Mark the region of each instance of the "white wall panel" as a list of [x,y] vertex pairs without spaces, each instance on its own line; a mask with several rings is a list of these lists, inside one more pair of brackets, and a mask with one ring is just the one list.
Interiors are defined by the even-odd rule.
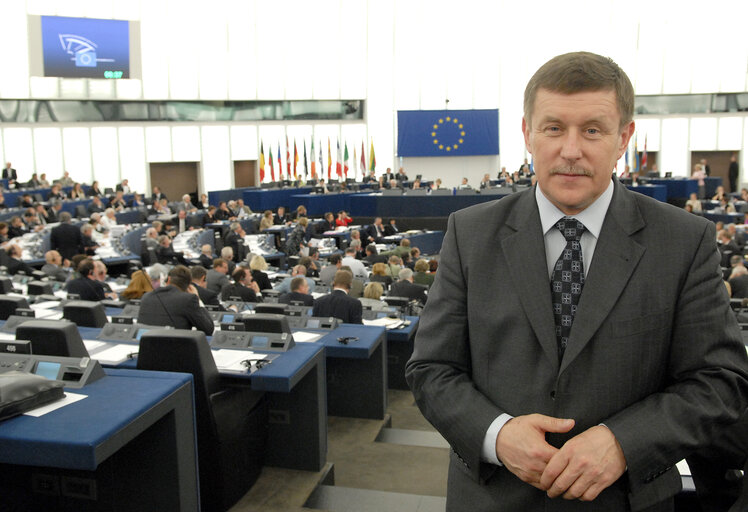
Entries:
[[129,182],[129,186],[134,190],[142,193],[147,192],[148,188],[146,179],[148,171],[145,154],[145,131],[144,127],[135,126],[133,127],[119,127],[119,134],[120,162],[120,173],[119,182],[126,178]]
[[341,16],[340,40],[344,42],[340,49],[341,55],[340,92],[341,98],[355,99],[364,98],[366,94],[366,83],[367,65],[365,57],[366,53],[367,29],[366,7],[367,3],[363,1],[353,1],[341,0],[339,8]]
[[210,37],[200,37],[196,55],[199,59],[199,94],[201,99],[223,99],[227,97],[228,91],[228,79],[227,68],[229,64],[228,57],[228,41],[227,0],[211,0],[211,8],[202,10],[199,32],[210,34]]
[[636,135],[638,136],[639,152],[644,150],[645,139],[646,141],[648,151],[659,151],[660,147],[660,131],[661,119],[648,118],[646,119],[635,119],[636,129]]
[[62,132],[65,171],[69,172],[72,179],[79,182],[90,184],[93,180],[92,152],[91,151],[91,134],[89,128],[83,127],[63,127]]
[[699,118],[691,118],[690,133],[690,151],[711,151],[717,149],[717,118]]
[[3,131],[3,138],[5,161],[10,161],[16,170],[20,181],[28,181],[35,170],[34,154],[31,128],[21,127],[5,127]]
[[[282,37],[276,40],[283,52],[282,64],[275,69],[282,77],[286,99],[310,99],[313,94],[313,76],[327,73],[327,65],[320,66],[320,62],[331,60],[336,57],[340,50],[334,53],[317,52],[315,47],[317,43],[320,31],[320,27],[310,21],[318,12],[319,7],[316,2],[309,2],[305,0],[286,0],[283,4],[283,10],[293,14],[289,16],[279,15],[283,19],[282,30],[286,37]],[[327,26],[322,32],[329,30],[335,31],[337,27]]]
[[[231,151],[231,159],[235,161],[248,160],[253,160],[258,159],[259,151],[257,126],[251,125],[234,125],[230,127]],[[267,151],[267,146],[264,150]]]
[[29,78],[30,94],[31,98],[48,99],[53,99],[59,97],[59,79],[52,77],[39,77],[33,76]]
[[[257,99],[284,99],[284,76],[280,69],[284,64],[284,53],[282,45],[282,30],[278,23],[272,21],[278,19],[278,3],[273,2],[257,1],[255,10],[257,22],[255,26],[257,46]],[[324,73],[323,56],[316,52],[309,51],[310,57],[318,59],[319,66],[318,73]],[[308,43],[312,47],[313,41]]]
[[173,161],[183,162],[201,161],[201,153],[200,130],[198,126],[174,126],[172,129],[172,149]]
[[60,97],[67,99],[85,99],[88,94],[87,79],[60,78]]
[[45,173],[49,176],[61,176],[63,171],[63,162],[62,133],[60,128],[56,127],[46,127],[42,128],[34,128],[33,133],[35,157],[35,172],[39,173]]
[[741,148],[743,137],[742,128],[743,122],[743,118],[739,117],[720,117],[718,123],[718,136],[717,149],[722,151],[731,150],[738,150]]
[[203,34],[201,20],[195,13],[203,14],[206,10],[204,2],[200,2],[196,0],[168,0],[168,18],[163,21],[163,31],[168,33],[168,37],[161,37],[168,42],[165,49],[168,53],[169,61],[169,92],[172,99],[192,100],[199,97],[199,58],[200,48],[207,34]]
[[5,166],[6,161],[4,157],[3,133],[3,132],[2,128],[1,130],[0,128],[0,167],[4,168]]
[[233,167],[230,159],[229,130],[228,126],[203,126],[201,130],[202,150],[202,163],[200,171],[202,182],[201,191],[228,189],[233,187]]
[[682,118],[668,118],[662,120],[662,126],[661,149],[658,157],[660,173],[671,172],[673,176],[690,176],[689,161],[689,139],[688,135],[689,131],[689,124],[688,119]]
[[169,99],[169,54],[171,45],[169,36],[172,22],[170,19],[166,2],[144,1],[142,5],[142,18],[140,26],[141,36],[141,65],[143,85],[143,97],[147,99]]
[[117,129],[114,127],[93,127],[91,130],[91,144],[93,160],[93,178],[98,181],[102,189],[106,187],[114,187],[119,180],[120,171],[119,166],[119,145]]
[[116,80],[88,80],[88,97],[95,99],[113,99],[117,96],[115,92],[116,86]]
[[141,99],[143,95],[142,80],[138,79],[123,79],[115,81],[116,93],[116,97],[119,99]]
[[172,147],[171,130],[169,126],[149,126],[145,128],[146,146],[146,154],[147,162],[167,162],[172,161]]
[[2,30],[0,30],[0,48],[3,48],[3,72],[0,81],[0,98],[24,98],[29,96],[29,51],[28,28],[25,2],[17,1],[5,1],[0,9],[2,13]]
[[[259,70],[257,59],[257,31],[254,27],[263,21],[256,18],[255,7],[256,2],[251,0],[228,0],[227,11],[231,13],[228,20],[228,92],[229,98],[247,100],[257,98],[257,74]],[[252,26],[252,30],[247,29],[248,24]]]
[[315,52],[319,65],[319,71],[312,76],[313,86],[313,99],[340,99],[340,80],[342,68],[340,48],[345,43],[340,37],[340,12],[338,0],[319,0],[313,3],[320,13],[324,13],[324,20],[315,32],[313,43],[316,47]]

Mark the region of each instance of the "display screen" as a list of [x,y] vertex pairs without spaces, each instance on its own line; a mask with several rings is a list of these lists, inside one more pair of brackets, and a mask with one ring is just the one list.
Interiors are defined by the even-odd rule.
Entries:
[[269,338],[266,336],[254,336],[252,339],[252,347],[257,348],[265,348],[267,347],[269,342]]
[[59,363],[40,361],[37,365],[35,369],[34,374],[38,375],[51,380],[56,380],[58,374],[61,366],[61,364]]
[[319,328],[320,324],[320,320],[318,319],[309,319],[307,322],[307,327],[310,328]]
[[384,318],[388,316],[388,313],[386,312],[378,312],[377,314],[377,318]]
[[47,77],[124,79],[130,77],[130,30],[128,21],[118,20],[41,16],[41,25],[43,64],[43,75]]
[[137,331],[136,335],[136,339],[139,341],[140,341],[142,336],[147,332],[148,332],[148,329],[141,328]]
[[234,322],[235,316],[236,315],[228,314],[224,314],[222,318],[222,322],[225,323],[230,323]]

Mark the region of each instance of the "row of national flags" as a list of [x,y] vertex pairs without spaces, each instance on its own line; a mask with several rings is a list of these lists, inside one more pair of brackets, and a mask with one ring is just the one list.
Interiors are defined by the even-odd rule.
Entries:
[[[647,146],[647,136],[645,136],[643,151],[640,153],[638,149],[638,138],[635,134],[633,145],[633,168],[630,168],[630,174],[643,172],[647,167],[648,163]],[[624,152],[625,165],[629,167],[629,148]],[[629,177],[625,170],[620,172],[620,177],[625,178]]]
[[[343,180],[350,178],[359,179],[366,175],[367,171],[376,170],[376,160],[373,139],[371,139],[368,160],[365,153],[365,142],[361,142],[360,159],[357,159],[356,146],[352,145],[352,160],[349,152],[346,140],[341,149],[340,141],[336,139],[336,158],[333,164],[332,146],[330,138],[327,139],[327,154],[326,167],[323,155],[323,142],[319,140],[319,145],[315,148],[315,140],[311,140],[309,152],[305,138],[299,152],[300,147],[294,137],[292,147],[286,135],[285,145],[286,157],[286,165],[283,169],[281,154],[281,143],[277,144],[276,158],[271,144],[268,145],[267,154],[264,145],[264,141],[261,141],[259,160],[260,182],[272,182],[284,180],[306,180],[310,179]],[[290,155],[293,147],[293,156]]]

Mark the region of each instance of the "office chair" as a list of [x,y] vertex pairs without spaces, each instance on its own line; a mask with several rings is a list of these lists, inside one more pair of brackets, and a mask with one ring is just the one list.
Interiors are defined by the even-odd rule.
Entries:
[[75,206],[75,211],[74,209],[75,217],[80,218],[84,218],[88,216],[88,212],[85,205],[80,204]]
[[401,308],[403,308],[407,306],[410,300],[408,297],[392,296],[383,296],[382,299],[390,306]]
[[220,377],[204,333],[199,331],[168,329],[155,329],[147,332],[141,337],[137,365],[137,369],[189,373],[194,377],[195,414],[197,433],[201,505],[203,511],[225,511],[242,497],[258,478],[263,463],[265,441],[267,434],[267,412],[264,394],[245,388],[220,389]]
[[0,320],[7,320],[9,316],[13,315],[18,308],[23,308],[28,309],[29,307],[28,301],[22,297],[9,296],[5,295],[0,295]]
[[63,318],[69,320],[79,326],[84,327],[94,327],[99,328],[104,326],[107,322],[107,318],[104,305],[98,302],[90,301],[75,300],[64,303],[63,310]]
[[72,322],[61,320],[32,320],[20,324],[16,329],[16,340],[31,340],[31,349],[33,354],[67,357],[90,357],[82,339],[76,325]]

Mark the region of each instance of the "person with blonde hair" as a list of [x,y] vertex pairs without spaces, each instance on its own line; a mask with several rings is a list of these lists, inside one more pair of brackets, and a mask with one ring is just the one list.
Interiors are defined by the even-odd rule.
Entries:
[[384,287],[388,287],[392,284],[393,280],[387,264],[379,262],[380,263],[375,263],[372,267],[372,271],[369,277],[369,281],[382,283]]
[[273,214],[271,210],[265,210],[262,217],[260,221],[260,232],[266,229],[271,228],[274,224]]
[[122,298],[129,300],[142,298],[143,295],[148,292],[153,291],[153,287],[150,279],[143,270],[138,270],[132,273],[130,282],[125,290],[121,294]]
[[413,282],[416,284],[424,285],[430,287],[433,283],[434,279],[434,275],[429,272],[429,262],[425,259],[418,259],[415,263],[414,267]]
[[266,271],[264,272],[269,267],[263,256],[259,255],[250,255],[249,267],[253,278],[261,291],[267,289],[273,289]]
[[387,304],[381,300],[384,289],[382,283],[374,281],[369,283],[364,287],[363,297],[357,299],[363,304],[361,306],[377,310],[384,308]]

